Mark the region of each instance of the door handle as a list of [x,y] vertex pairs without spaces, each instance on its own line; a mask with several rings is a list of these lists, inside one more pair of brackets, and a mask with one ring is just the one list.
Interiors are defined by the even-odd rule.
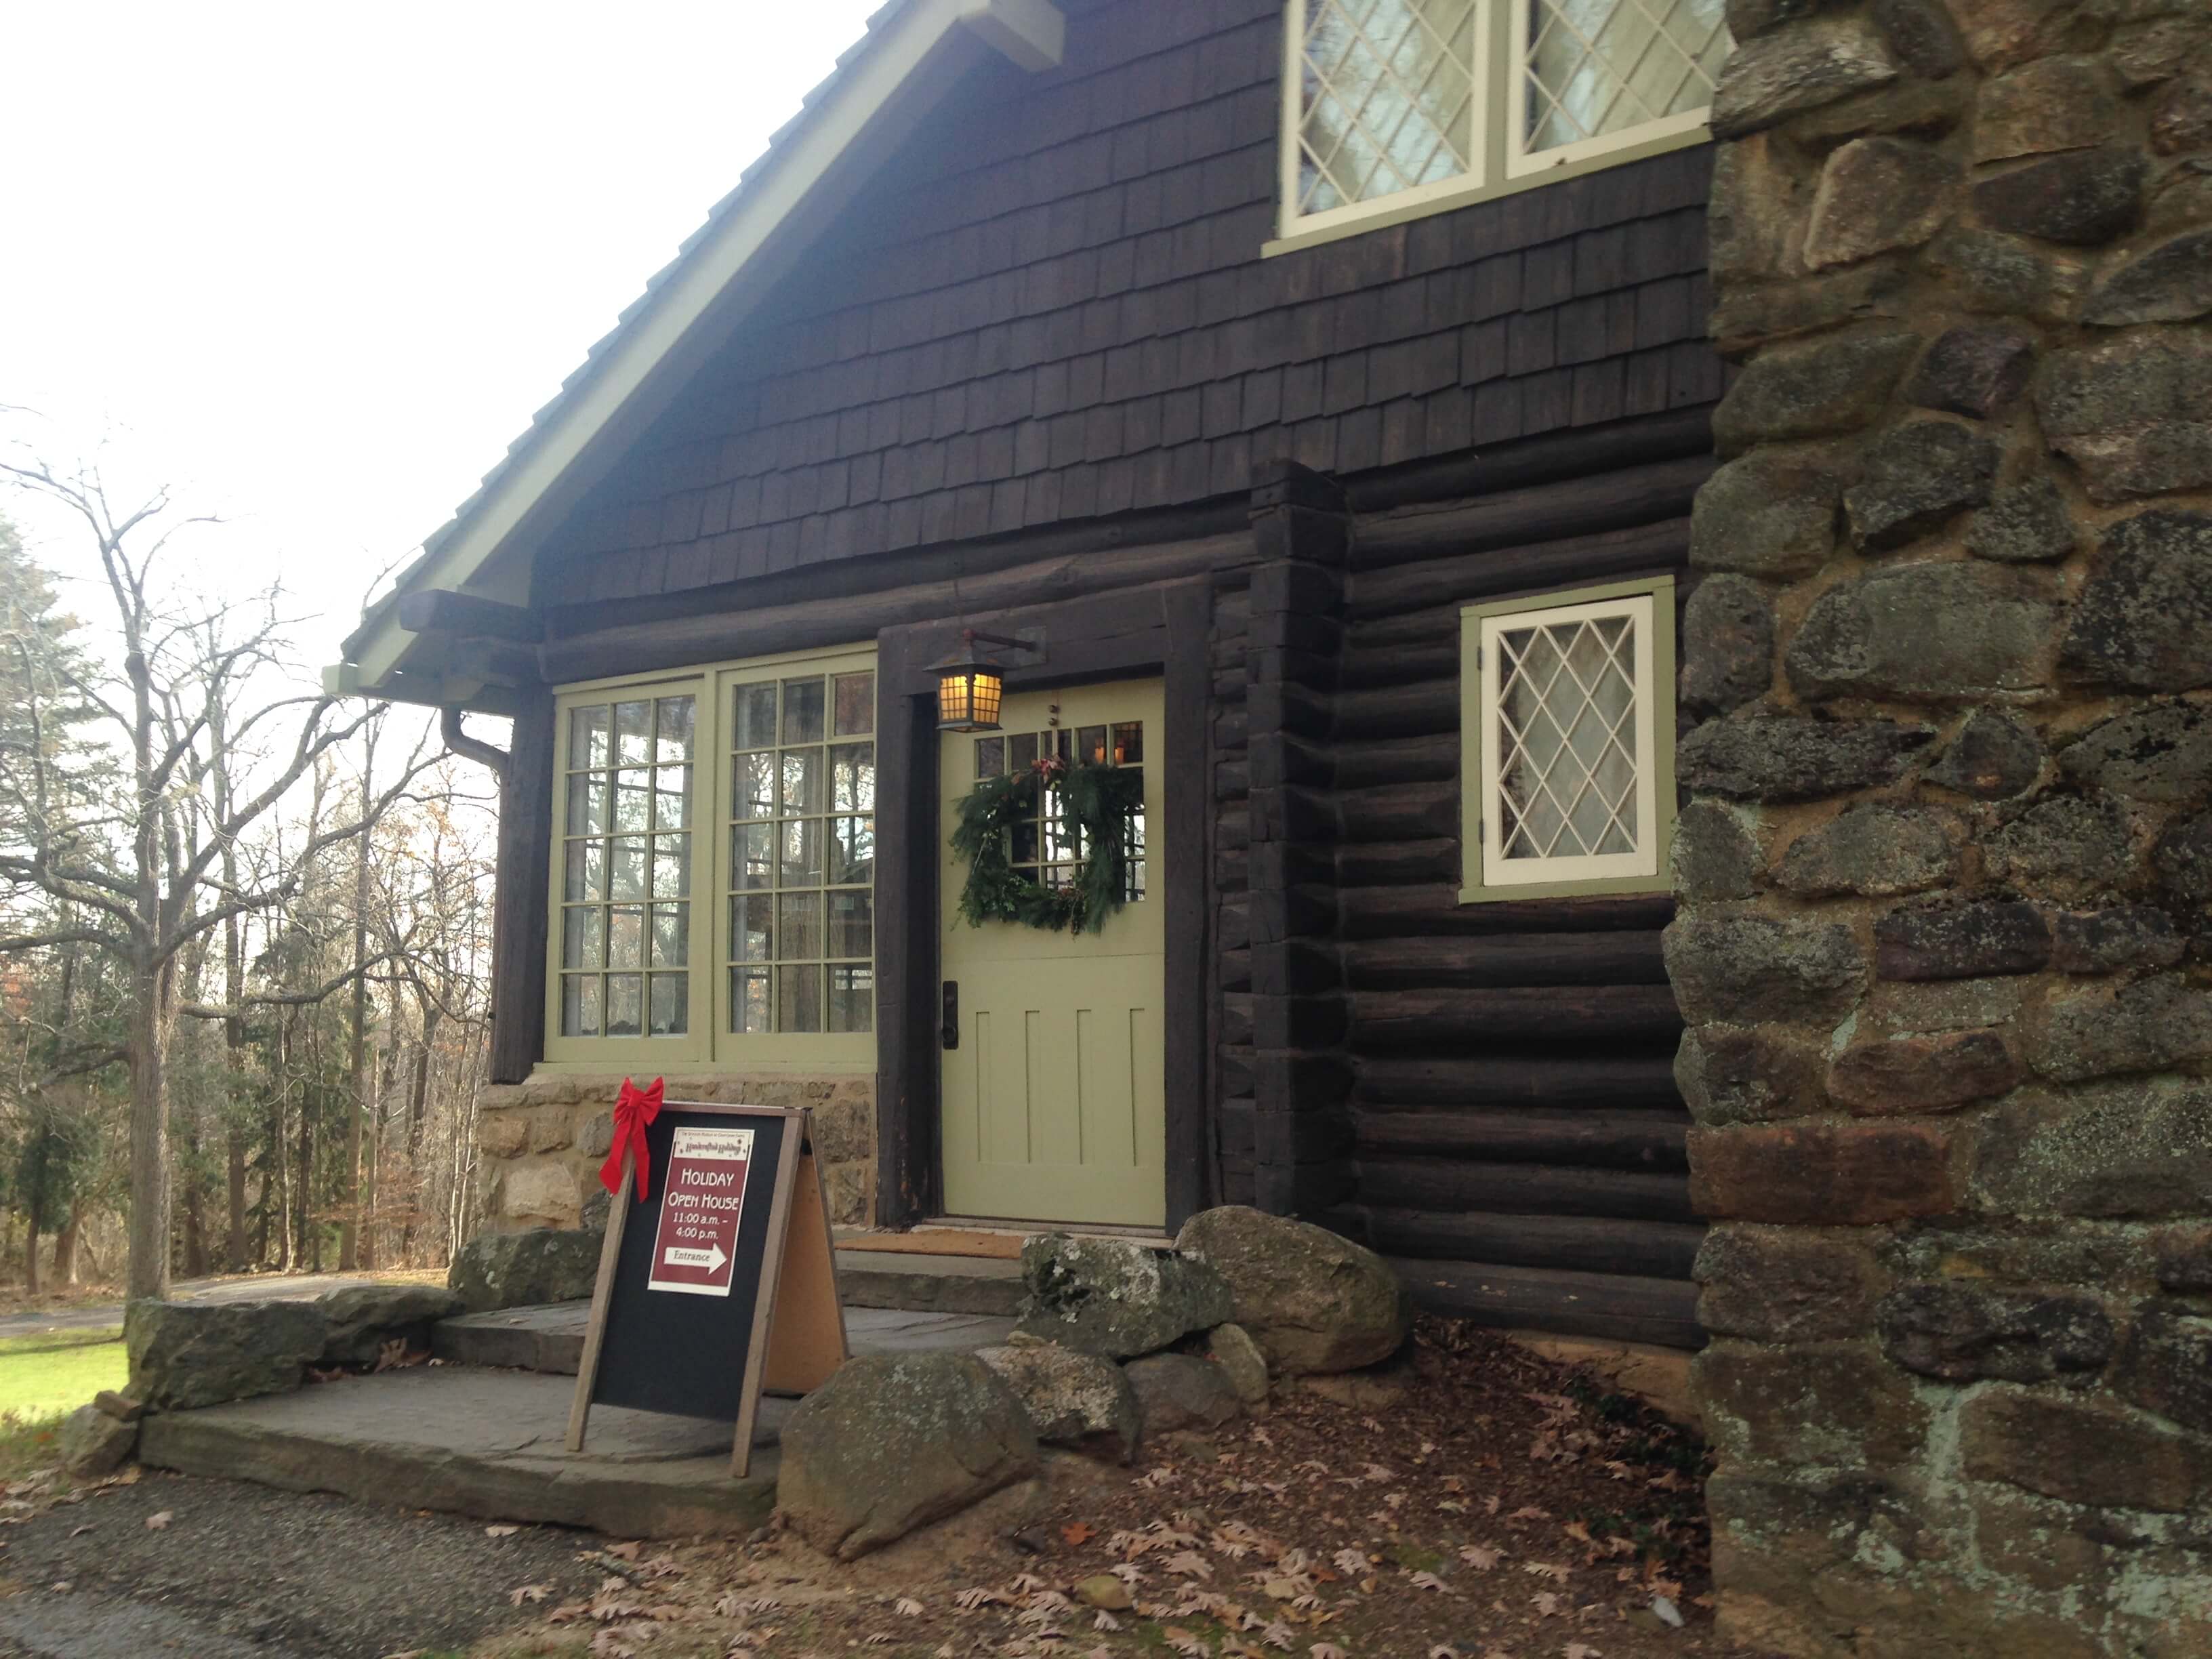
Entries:
[[940,1037],[942,1048],[947,1051],[956,1050],[959,1045],[958,987],[957,981],[946,980],[942,982],[942,1006]]

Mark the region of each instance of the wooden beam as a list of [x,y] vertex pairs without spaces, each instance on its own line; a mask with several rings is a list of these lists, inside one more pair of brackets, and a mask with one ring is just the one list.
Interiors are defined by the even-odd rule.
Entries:
[[1710,453],[1652,462],[1603,474],[1584,474],[1464,501],[1432,501],[1358,520],[1356,568],[1369,570],[1444,556],[1522,547],[1687,516],[1698,489],[1714,470]]
[[1352,1048],[1362,1053],[1384,1054],[1474,1049],[1494,1044],[1546,1041],[1620,1044],[1674,1039],[1683,1026],[1670,986],[1659,984],[1547,988],[1530,987],[1472,990],[1364,992],[1352,996]]
[[1686,1175],[1522,1163],[1482,1163],[1430,1158],[1361,1156],[1358,1161],[1358,1192],[1363,1204],[1435,1212],[1518,1212],[1579,1215],[1686,1223],[1697,1222]]
[[1414,937],[1348,942],[1340,948],[1344,981],[1350,989],[1363,991],[1565,986],[1665,985],[1667,981],[1659,934],[1647,932],[1595,931],[1462,937]]
[[1669,1111],[1516,1107],[1395,1112],[1357,1111],[1353,1116],[1355,1142],[1361,1156],[1416,1157],[1565,1164],[1679,1174],[1686,1172],[1687,1115]]
[[[563,684],[624,672],[651,671],[777,652],[823,648],[870,640],[893,628],[938,625],[958,616],[982,623],[1000,613],[1096,596],[1113,590],[1187,578],[1250,561],[1250,537],[1231,536],[1063,556],[976,578],[859,594],[842,594],[762,609],[709,612],[696,603],[686,615],[616,627],[546,643],[538,653],[547,684]],[[1056,647],[1048,636],[1048,659]],[[917,652],[916,665],[929,659]]]
[[1697,1286],[1668,1279],[1492,1264],[1425,1261],[1393,1255],[1388,1259],[1410,1286],[1416,1302],[1435,1312],[1493,1327],[1534,1329],[1692,1349],[1703,1346],[1706,1337],[1696,1317]]
[[526,608],[453,590],[430,589],[404,592],[398,599],[398,618],[400,628],[419,635],[495,640],[535,645],[543,636],[540,617]]
[[1328,1222],[1385,1255],[1461,1263],[1483,1263],[1680,1280],[1688,1280],[1705,1229],[1699,1224],[1595,1218],[1521,1214],[1445,1215],[1414,1211],[1356,1206]]
[[523,1082],[544,1054],[555,754],[555,713],[551,694],[539,687],[519,701],[507,766],[501,777],[494,908],[492,1023],[489,1076],[493,1083]]
[[1478,452],[1404,465],[1352,481],[1346,487],[1353,511],[1364,516],[1407,503],[1481,495],[1555,479],[1579,479],[1673,457],[1711,457],[1711,410],[1701,407],[1516,441]]
[[1377,1111],[1425,1107],[1530,1106],[1601,1108],[1680,1108],[1670,1047],[1663,1053],[1618,1056],[1499,1052],[1495,1048],[1427,1059],[1386,1057],[1363,1059],[1356,1068],[1352,1099]]
[[1347,940],[1388,939],[1421,935],[1455,936],[1522,933],[1662,930],[1672,919],[1675,902],[1671,894],[1508,900],[1469,904],[1461,902],[1455,884],[1346,887],[1337,890],[1336,902],[1341,936]]

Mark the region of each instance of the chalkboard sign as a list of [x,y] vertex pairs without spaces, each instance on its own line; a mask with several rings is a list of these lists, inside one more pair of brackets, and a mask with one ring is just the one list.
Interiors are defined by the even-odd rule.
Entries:
[[568,1437],[570,1450],[580,1450],[592,1404],[625,1407],[732,1424],[734,1475],[744,1474],[761,1393],[805,1393],[823,1382],[848,1354],[821,1179],[808,1143],[805,1110],[668,1101],[644,1129],[647,1195],[637,1197],[635,1148],[628,1150],[612,1200]]

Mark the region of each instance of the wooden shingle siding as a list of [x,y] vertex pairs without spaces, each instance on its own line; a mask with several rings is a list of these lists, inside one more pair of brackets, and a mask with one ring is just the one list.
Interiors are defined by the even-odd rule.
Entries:
[[586,500],[539,557],[540,603],[594,604],[739,580],[805,565],[1244,492],[1256,465],[1285,458],[1342,477],[1529,435],[1711,403],[1720,390],[1718,362],[1703,342],[1708,152],[1694,148],[1263,261],[1274,217],[1279,34],[1278,0],[1076,0],[1063,67],[1032,76],[995,60],[974,72],[633,452]]

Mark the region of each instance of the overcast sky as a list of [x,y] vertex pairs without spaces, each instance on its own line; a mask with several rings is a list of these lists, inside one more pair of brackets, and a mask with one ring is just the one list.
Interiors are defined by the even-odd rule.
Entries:
[[[119,494],[168,482],[189,506],[229,518],[189,544],[201,580],[234,592],[277,573],[315,619],[295,630],[307,662],[331,661],[368,580],[441,524],[829,69],[879,0],[646,0],[250,4],[234,1],[0,0],[9,68],[0,97],[0,153],[10,158],[0,234],[0,403],[36,411],[0,416],[0,430],[63,462],[97,448]],[[82,576],[90,556],[53,518],[1,498],[46,562]]]

